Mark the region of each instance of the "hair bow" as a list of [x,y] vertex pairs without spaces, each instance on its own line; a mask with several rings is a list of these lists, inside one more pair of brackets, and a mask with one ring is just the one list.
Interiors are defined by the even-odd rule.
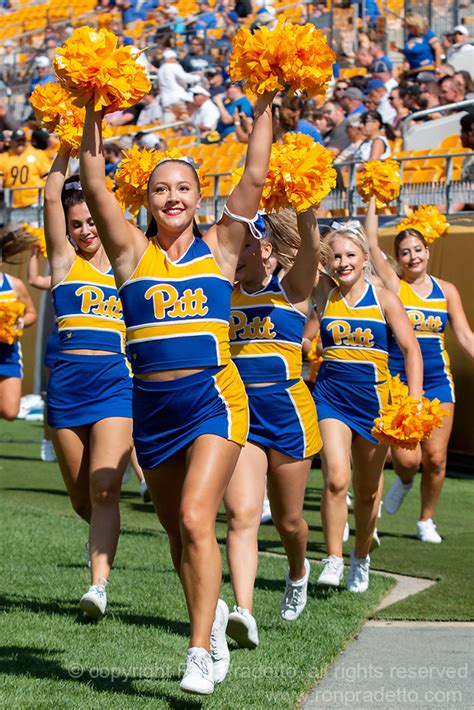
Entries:
[[343,223],[333,222],[331,225],[331,229],[338,231],[342,230],[351,231],[355,231],[361,229],[361,224],[359,220],[350,220]]

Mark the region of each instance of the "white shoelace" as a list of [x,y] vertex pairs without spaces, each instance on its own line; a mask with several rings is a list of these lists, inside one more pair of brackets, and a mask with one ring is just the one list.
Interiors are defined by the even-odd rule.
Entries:
[[290,587],[287,591],[285,597],[285,606],[295,611],[296,611],[298,606],[302,600],[302,587]]
[[193,654],[187,658],[186,665],[186,673],[192,673],[192,667],[196,666],[203,675],[208,676],[209,674],[209,667],[206,659],[201,656],[197,654]]

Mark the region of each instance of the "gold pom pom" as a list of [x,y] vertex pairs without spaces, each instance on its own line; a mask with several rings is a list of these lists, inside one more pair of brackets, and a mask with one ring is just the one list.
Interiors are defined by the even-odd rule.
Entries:
[[450,226],[445,217],[435,206],[420,205],[414,212],[403,219],[399,224],[397,228],[398,232],[408,229],[414,229],[420,232],[428,244],[439,238],[447,235],[447,231]]
[[85,26],[75,29],[62,48],[58,48],[52,62],[57,75],[67,90],[72,95],[77,106],[82,107],[92,100],[96,111],[110,112],[126,108],[138,103],[143,96],[150,91],[151,86],[143,66],[136,61],[138,55],[133,55],[130,47],[117,47],[118,37],[104,28],[97,32],[89,27]]
[[399,196],[401,185],[400,171],[398,162],[394,160],[389,160],[381,161],[377,160],[364,163],[364,170],[358,173],[357,178],[357,190],[364,200],[367,203],[373,195],[377,200],[377,207],[381,207],[387,205]]
[[14,344],[23,333],[23,332],[18,326],[18,321],[24,314],[26,309],[25,304],[17,299],[9,301],[0,301],[0,342],[10,345]]
[[264,26],[252,32],[246,27],[242,27],[236,34],[229,62],[229,74],[234,81],[244,81],[247,90],[256,94],[278,90],[288,90],[290,94],[300,91],[308,97],[324,94],[328,83],[332,77],[332,66],[335,61],[335,56],[324,35],[311,24],[298,25],[280,20],[273,31]]
[[44,229],[40,228],[34,227],[27,223],[23,223],[22,228],[36,239],[38,248],[43,257],[47,257],[46,243]]
[[[333,154],[310,137],[299,133],[285,134],[282,144],[273,144],[271,154],[268,173],[263,189],[261,203],[261,208],[268,212],[278,211],[282,207],[294,208],[297,213],[305,212],[310,208],[319,204],[324,197],[335,187],[337,174],[332,165],[334,158]],[[232,177],[234,184],[238,183],[243,172],[242,168],[236,170]]]

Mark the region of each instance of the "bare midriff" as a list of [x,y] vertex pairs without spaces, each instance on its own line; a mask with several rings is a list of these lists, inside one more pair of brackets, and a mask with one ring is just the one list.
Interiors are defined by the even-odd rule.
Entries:
[[192,368],[188,369],[180,369],[164,371],[158,371],[138,374],[134,375],[137,379],[151,381],[170,381],[178,379],[204,371],[206,368]]
[[72,354],[89,355],[93,356],[100,355],[119,355],[121,354],[109,351],[89,349],[71,349],[69,350],[60,350],[60,352],[65,353]]

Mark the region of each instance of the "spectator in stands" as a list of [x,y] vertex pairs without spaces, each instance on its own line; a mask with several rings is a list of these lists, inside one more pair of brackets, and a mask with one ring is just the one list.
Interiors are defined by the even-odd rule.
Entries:
[[199,75],[192,73],[187,73],[178,62],[178,55],[176,51],[168,48],[163,51],[163,62],[157,72],[157,81],[159,88],[163,110],[163,121],[166,123],[174,121],[176,116],[176,112],[182,111],[184,107],[184,102],[188,99],[187,87],[198,83],[202,80]]
[[252,6],[250,0],[236,0],[235,7],[235,11],[239,18],[245,18],[252,14]]
[[218,108],[211,98],[210,92],[205,88],[201,86],[191,87],[190,92],[193,96],[194,111],[191,118],[194,127],[200,130],[202,138],[206,138],[210,131],[215,131],[221,115]]
[[0,155],[0,176],[4,188],[19,188],[13,190],[11,204],[12,208],[11,221],[16,222],[28,221],[31,225],[37,226],[37,222],[25,208],[37,207],[39,199],[39,188],[43,187],[45,177],[49,171],[51,162],[45,152],[36,149],[27,143],[27,137],[25,131],[18,129],[11,134],[10,147],[8,151]]
[[360,89],[353,87],[349,87],[343,94],[340,100],[341,105],[346,114],[346,118],[353,115],[365,113],[366,109],[364,102],[365,98],[363,93]]
[[191,49],[186,55],[181,63],[183,68],[187,72],[203,72],[205,71],[214,65],[214,61],[210,54],[206,53],[205,42],[203,38],[194,35],[191,40]]
[[251,26],[251,30],[255,30],[262,26],[266,26],[269,30],[273,29],[277,24],[276,10],[270,5],[266,5],[258,10],[255,15],[255,19]]
[[318,129],[306,120],[302,118],[302,114],[304,107],[304,102],[301,98],[294,96],[283,96],[279,110],[279,116],[280,130],[282,134],[289,132],[298,132],[312,137],[315,142],[323,143],[322,137]]
[[219,111],[220,117],[216,129],[219,133],[222,139],[235,131],[234,122],[236,113],[241,111],[247,116],[253,117],[253,111],[251,103],[244,95],[240,84],[235,82],[229,81],[226,85],[224,100],[219,93],[213,100]]
[[[462,116],[460,121],[461,131],[460,135],[463,148],[474,151],[474,114],[469,113]],[[474,152],[466,157],[463,162],[461,178],[464,180],[470,180],[474,182]]]
[[361,145],[365,138],[362,128],[361,116],[360,114],[356,114],[346,119],[346,130],[350,144],[334,159],[334,165],[339,165],[340,163],[350,161]]
[[120,146],[116,143],[105,143],[104,146],[105,168],[105,172],[108,177],[114,178],[115,173],[122,158],[122,150]]
[[349,82],[340,79],[336,81],[333,91],[333,99],[340,102],[340,101],[344,93],[350,86]]
[[464,87],[459,84],[454,77],[445,76],[439,82],[440,89],[439,96],[440,105],[445,105],[464,101],[465,97],[465,92]]
[[15,78],[16,62],[16,56],[14,44],[13,40],[6,40],[3,42],[4,52],[1,58],[1,75],[6,84],[10,83]]
[[448,59],[452,59],[452,57],[461,52],[474,52],[474,48],[471,41],[468,28],[462,24],[454,27],[452,34],[453,42],[452,46],[448,50]]
[[309,6],[309,10],[308,22],[314,25],[318,29],[327,35],[330,31],[332,18],[326,2],[316,2]]
[[420,110],[420,89],[419,85],[413,84],[409,84],[405,86],[400,88],[400,96],[405,106],[409,111],[411,113],[416,112]]
[[209,90],[212,98],[220,94],[220,95],[224,96],[225,92],[224,71],[221,67],[212,67],[206,71],[205,75],[207,80],[209,84]]
[[368,111],[361,116],[362,131],[364,139],[354,155],[354,159],[365,162],[376,160],[385,160],[391,156],[391,150],[387,138],[383,121],[381,115],[376,111]]
[[[388,99],[389,95],[383,81],[379,79],[371,79],[367,85],[368,99],[371,99],[375,104],[375,109],[381,116],[384,123],[391,124],[396,117],[396,111],[392,106]],[[366,99],[366,107],[369,108],[368,104]]]
[[392,76],[392,70],[386,62],[382,60],[377,60],[370,66],[370,72],[373,79],[380,80],[384,83],[386,89],[389,94],[398,84],[397,80]]
[[[440,87],[438,82],[434,81],[428,81],[420,84],[420,108],[423,109],[433,108],[440,105],[439,94],[440,96]],[[432,121],[434,117],[439,118],[441,114],[436,113],[426,117]]]
[[[391,74],[393,71],[393,64],[389,57],[385,55],[382,44],[376,41],[372,41],[370,47],[371,54],[373,59],[373,63],[380,62],[384,63],[387,68],[387,71]],[[370,68],[371,73],[372,72],[372,68]],[[375,78],[380,78],[379,76]]]
[[459,84],[462,92],[463,90],[466,99],[474,99],[474,84],[472,80],[471,76],[468,71],[462,70],[455,73],[454,78],[457,84]]
[[112,126],[135,125],[141,112],[143,104],[142,103],[138,103],[121,111],[117,111],[106,114],[105,119],[106,123]]
[[133,24],[138,18],[136,11],[136,7],[137,3],[136,0],[115,0],[115,7],[121,12],[122,25],[124,29],[129,25]]
[[151,91],[144,96],[140,103],[141,105],[141,110],[136,121],[136,125],[142,126],[162,123],[163,117],[163,109],[159,97],[159,91],[158,87],[153,87]]
[[325,135],[324,143],[326,148],[336,156],[349,146],[351,141],[346,130],[348,124],[342,106],[336,101],[328,101],[323,105],[322,110],[330,129],[328,134]]
[[8,130],[12,131],[19,127],[19,122],[15,120],[2,102],[0,102],[0,130],[5,131],[3,130]]
[[454,76],[456,72],[456,70],[454,66],[448,63],[443,63],[439,69],[437,74],[439,79],[443,78],[445,76]]
[[134,142],[140,147],[149,149],[153,149],[162,150],[167,148],[163,143],[163,140],[155,133],[140,133],[136,134]]
[[57,79],[51,68],[51,61],[46,55],[39,55],[34,59],[35,75],[31,80],[27,96],[28,99],[37,85],[44,85],[50,82],[56,82]]
[[434,32],[428,29],[427,20],[417,13],[410,13],[406,15],[405,23],[408,33],[407,39],[403,49],[403,53],[405,58],[405,68],[408,76],[415,76],[421,71],[430,71],[434,73],[441,66],[442,60],[442,48],[438,38]]
[[355,58],[355,66],[364,68],[368,71],[373,63],[373,57],[369,47],[360,47],[356,53]]
[[202,30],[213,29],[217,27],[217,18],[215,14],[211,9],[209,3],[205,0],[198,0],[199,13],[197,15],[194,27],[197,30]]

